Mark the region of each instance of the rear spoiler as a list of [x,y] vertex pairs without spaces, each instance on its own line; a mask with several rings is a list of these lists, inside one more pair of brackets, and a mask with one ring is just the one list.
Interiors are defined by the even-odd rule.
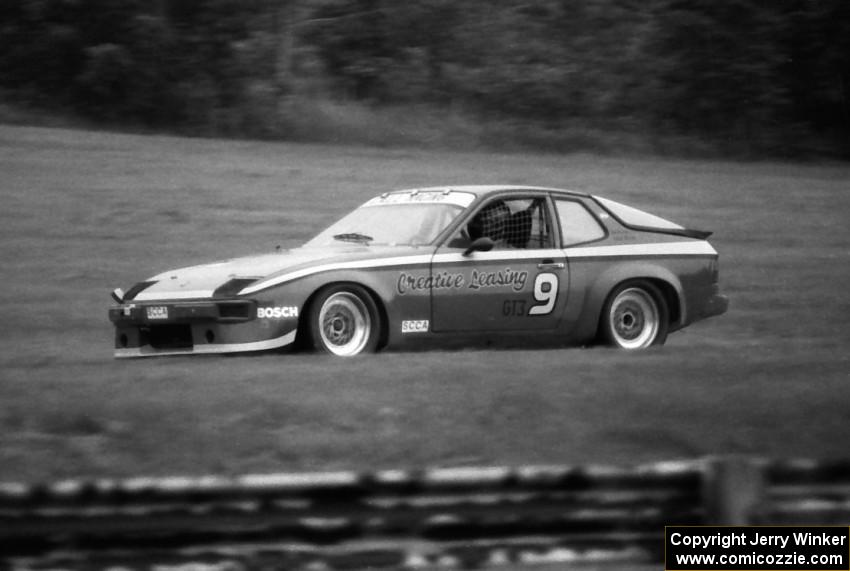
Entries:
[[712,231],[708,231],[684,228],[680,230],[672,230],[668,233],[678,235],[704,240],[711,236],[713,233]]
[[640,231],[657,233],[680,236],[704,240],[711,236],[714,232],[693,229],[681,228],[665,228],[625,225],[629,228]]

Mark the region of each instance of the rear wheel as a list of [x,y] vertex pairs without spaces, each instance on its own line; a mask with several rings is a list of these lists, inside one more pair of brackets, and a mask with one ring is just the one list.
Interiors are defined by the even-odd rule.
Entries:
[[320,293],[311,306],[309,316],[310,338],[315,349],[339,356],[352,356],[367,352],[374,352],[377,348],[380,337],[381,324],[378,309],[373,299],[365,289],[354,284],[329,287]]
[[669,326],[669,313],[666,301],[658,289],[647,281],[634,281],[622,284],[613,290],[604,306],[601,319],[601,332],[603,341],[612,346],[629,350],[646,348],[655,345],[663,345],[666,340]]

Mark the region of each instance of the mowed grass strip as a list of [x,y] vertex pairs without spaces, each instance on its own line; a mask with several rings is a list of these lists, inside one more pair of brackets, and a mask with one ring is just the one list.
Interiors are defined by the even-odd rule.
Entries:
[[[4,286],[0,292],[0,480],[50,480],[65,477],[224,473],[522,463],[607,463],[622,464],[735,452],[773,456],[837,457],[850,455],[850,379],[847,355],[850,264],[848,166],[718,162],[616,157],[465,153],[210,140],[0,126],[0,254]],[[720,252],[722,284],[732,303],[729,313],[672,335],[666,347],[638,354],[592,349],[386,353],[346,362],[310,354],[113,361],[108,292],[169,268],[294,246],[372,195],[392,188],[466,183],[518,183],[572,188],[606,195],[692,227],[716,231],[711,241]]]

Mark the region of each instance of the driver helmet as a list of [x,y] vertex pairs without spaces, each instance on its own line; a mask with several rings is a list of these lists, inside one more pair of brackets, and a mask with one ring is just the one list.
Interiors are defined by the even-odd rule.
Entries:
[[474,218],[470,223],[468,227],[470,238],[474,240],[485,235],[495,241],[503,237],[507,222],[511,215],[509,207],[502,200],[496,200],[483,208]]

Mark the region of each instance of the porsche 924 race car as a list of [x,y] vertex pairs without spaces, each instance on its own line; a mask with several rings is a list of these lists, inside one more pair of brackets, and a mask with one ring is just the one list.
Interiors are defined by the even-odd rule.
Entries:
[[125,293],[116,288],[109,316],[115,327],[115,357],[264,351],[303,346],[340,356],[351,356],[384,348],[510,344],[541,346],[602,343],[629,350],[664,344],[668,334],[696,321],[725,312],[729,301],[719,292],[717,251],[705,240],[711,233],[688,229],[635,208],[586,193],[535,187],[491,186],[457,186],[387,192],[366,202],[297,249],[168,271],[136,284]]

